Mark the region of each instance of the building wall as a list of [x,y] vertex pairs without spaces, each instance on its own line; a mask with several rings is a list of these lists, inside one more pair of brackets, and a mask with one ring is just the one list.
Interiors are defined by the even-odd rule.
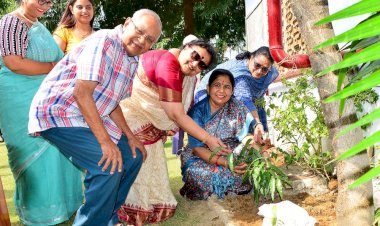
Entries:
[[269,40],[268,34],[268,30],[267,9],[267,0],[245,0],[246,12],[246,30],[247,50],[252,51],[263,45],[269,46],[268,38]]

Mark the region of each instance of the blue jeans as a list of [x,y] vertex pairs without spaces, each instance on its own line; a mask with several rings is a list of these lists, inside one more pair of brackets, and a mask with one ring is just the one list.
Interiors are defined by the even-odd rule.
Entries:
[[133,158],[126,136],[123,135],[117,145],[122,153],[123,163],[123,170],[120,174],[117,170],[112,176],[110,173],[110,165],[106,171],[102,172],[101,168],[98,163],[102,156],[102,151],[99,144],[91,130],[89,128],[73,127],[66,127],[62,128],[52,128],[42,132],[41,135],[52,143],[56,145],[61,152],[74,164],[79,167],[87,170],[84,182],[85,188],[85,202],[78,210],[73,225],[78,226],[92,226],[96,225],[103,226],[111,226],[119,222],[117,215],[117,211],[124,202],[131,186],[135,179],[140,169],[142,162],[142,155],[140,151],[136,151],[137,157]]

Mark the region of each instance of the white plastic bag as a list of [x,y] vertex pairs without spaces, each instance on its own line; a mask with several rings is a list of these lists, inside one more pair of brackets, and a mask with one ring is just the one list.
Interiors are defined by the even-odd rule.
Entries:
[[258,214],[264,217],[262,226],[273,226],[271,225],[280,226],[314,226],[317,220],[309,215],[306,210],[290,201],[286,200],[279,203],[273,204],[263,204],[261,207],[260,205]]

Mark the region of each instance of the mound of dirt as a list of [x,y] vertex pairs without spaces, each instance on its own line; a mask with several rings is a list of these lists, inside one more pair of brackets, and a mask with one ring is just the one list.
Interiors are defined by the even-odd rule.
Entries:
[[[217,207],[213,209],[220,209],[219,214],[224,216],[226,222],[223,223],[239,226],[261,226],[262,224],[263,218],[257,214],[258,212],[258,207],[265,203],[276,203],[282,201],[278,198],[271,202],[270,200],[261,202],[257,207],[251,195],[246,195],[244,196],[228,197],[224,200],[213,199],[213,201]],[[288,200],[302,207],[313,217],[317,220],[319,226],[336,226],[335,204],[337,195],[336,191],[332,191],[328,193],[321,195],[315,197],[305,193],[303,193],[296,195],[284,195],[284,200]]]

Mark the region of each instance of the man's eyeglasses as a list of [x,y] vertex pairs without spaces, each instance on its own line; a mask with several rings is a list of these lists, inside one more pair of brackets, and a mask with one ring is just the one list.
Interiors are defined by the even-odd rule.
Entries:
[[266,74],[266,73],[270,72],[270,67],[268,68],[269,67],[265,67],[259,63],[257,63],[254,59],[254,65],[255,69],[261,69],[261,72]]
[[198,67],[200,70],[204,70],[208,68],[208,66],[204,61],[203,62],[201,57],[200,55],[197,51],[193,49],[193,53],[192,51],[191,56],[192,60],[197,61],[198,61]]
[[135,31],[139,36],[144,38],[144,39],[149,45],[153,45],[154,41],[154,38],[148,35],[136,25],[134,21],[131,18],[131,21],[135,28]]
[[38,0],[38,4],[42,6],[47,5],[49,7],[51,7],[53,4],[53,2],[48,0]]

